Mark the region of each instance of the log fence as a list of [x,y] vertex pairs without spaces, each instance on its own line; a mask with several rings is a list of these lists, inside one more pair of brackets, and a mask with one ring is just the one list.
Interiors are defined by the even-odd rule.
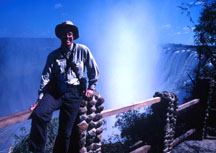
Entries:
[[[77,129],[79,134],[78,138],[79,144],[79,152],[82,153],[89,152],[87,153],[96,152],[101,153],[101,143],[103,128],[102,126],[103,124],[102,118],[108,117],[114,115],[115,115],[135,109],[151,105],[154,106],[158,105],[159,103],[163,103],[166,111],[162,113],[165,117],[167,122],[165,126],[165,133],[164,148],[163,152],[171,152],[172,148],[180,142],[185,139],[196,131],[195,129],[191,129],[184,134],[179,137],[174,139],[175,128],[176,124],[176,113],[182,110],[198,103],[200,99],[195,99],[179,106],[177,106],[178,102],[178,98],[175,94],[167,92],[155,93],[154,98],[153,98],[122,107],[103,111],[103,104],[104,100],[99,94],[95,92],[92,100],[83,100],[80,110],[77,122]],[[1,117],[0,118],[0,128],[15,124],[29,119],[31,115],[32,111],[30,110],[26,110],[21,112]],[[147,152],[152,147],[149,145],[144,145],[132,151],[131,153]],[[174,127],[171,129],[170,131],[170,127]],[[166,139],[167,136],[170,139]],[[173,133],[168,133],[171,131]],[[163,107],[160,108],[163,109]]]

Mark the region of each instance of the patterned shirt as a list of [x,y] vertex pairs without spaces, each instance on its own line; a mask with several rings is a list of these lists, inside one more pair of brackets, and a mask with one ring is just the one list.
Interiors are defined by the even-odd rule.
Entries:
[[[39,99],[42,99],[43,95],[44,95],[43,90],[44,88],[53,77],[58,74],[64,74],[65,78],[65,83],[71,85],[79,85],[79,79],[85,76],[85,68],[87,69],[88,83],[88,88],[94,90],[96,86],[97,81],[99,77],[99,72],[98,67],[93,56],[92,55],[89,49],[84,45],[80,44],[75,44],[74,42],[72,50],[67,51],[63,51],[60,47],[49,54],[42,75],[41,82],[39,92]],[[75,64],[76,72],[70,67],[66,70],[67,60],[71,63]]]

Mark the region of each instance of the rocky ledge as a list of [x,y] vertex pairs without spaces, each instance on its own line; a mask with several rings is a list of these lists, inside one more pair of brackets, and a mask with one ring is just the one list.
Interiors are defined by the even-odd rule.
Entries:
[[193,140],[185,141],[181,143],[174,148],[171,153],[216,153],[216,140],[213,140],[205,139],[201,141],[196,140],[196,141]]

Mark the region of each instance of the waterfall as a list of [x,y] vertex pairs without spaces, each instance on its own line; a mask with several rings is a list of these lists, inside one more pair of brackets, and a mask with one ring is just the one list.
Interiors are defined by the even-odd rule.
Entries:
[[157,68],[159,85],[161,90],[164,90],[176,93],[179,98],[179,104],[181,104],[182,103],[184,98],[188,96],[186,92],[185,87],[192,83],[190,79],[190,76],[193,80],[195,76],[196,75],[194,71],[198,64],[198,56],[196,52],[196,46],[180,45],[169,44],[164,46],[163,47],[160,58],[159,59]]

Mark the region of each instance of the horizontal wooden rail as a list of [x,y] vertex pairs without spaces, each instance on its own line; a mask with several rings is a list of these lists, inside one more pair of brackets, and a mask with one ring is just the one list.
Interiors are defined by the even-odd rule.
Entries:
[[[11,125],[21,122],[22,122],[29,119],[33,111],[34,110],[26,110],[12,114],[0,117],[0,128],[1,128]],[[103,98],[95,91],[94,90],[93,95],[94,95],[98,97],[99,98]]]
[[186,108],[198,103],[200,100],[199,99],[196,99],[192,100],[179,106],[178,105],[177,111],[180,111]]
[[136,149],[137,150],[135,150],[129,153],[145,153],[149,151],[151,147],[150,145],[145,145],[141,147]]
[[[6,116],[0,117],[0,128],[1,128],[18,123],[23,121],[28,120],[32,112],[33,111],[27,110],[24,111],[12,114]],[[130,110],[138,108],[152,104],[160,102],[160,98],[158,96],[157,98],[153,98],[148,100],[127,106],[115,109],[104,111],[102,113],[103,117],[107,117],[113,115]]]
[[197,131],[195,129],[191,129],[189,130],[184,134],[179,137],[178,137],[172,142],[171,146],[172,148],[184,140],[191,135]]
[[12,114],[6,116],[0,117],[0,128],[1,128],[11,125],[21,122],[22,122],[29,119],[30,116],[32,112],[31,110],[26,110],[24,111]]
[[161,99],[160,97],[155,97],[157,98],[153,98],[140,102],[126,106],[118,108],[108,110],[102,111],[102,115],[103,117],[107,117],[121,113],[126,112],[130,110],[136,109],[142,107],[153,104],[158,103],[162,100]]
[[[108,110],[102,111],[102,116],[105,117],[111,116],[114,115],[131,110],[146,106],[153,104],[158,103],[162,100],[161,99],[160,97],[155,97],[157,98],[153,98],[139,102],[137,103],[122,107]],[[24,111],[12,114],[6,116],[0,117],[0,128],[1,128],[18,123],[23,121],[28,120],[32,112],[33,111],[27,110]],[[179,106],[177,110],[178,111],[179,111],[195,104],[199,102],[199,99],[195,99],[193,100],[188,102],[184,104]]]

